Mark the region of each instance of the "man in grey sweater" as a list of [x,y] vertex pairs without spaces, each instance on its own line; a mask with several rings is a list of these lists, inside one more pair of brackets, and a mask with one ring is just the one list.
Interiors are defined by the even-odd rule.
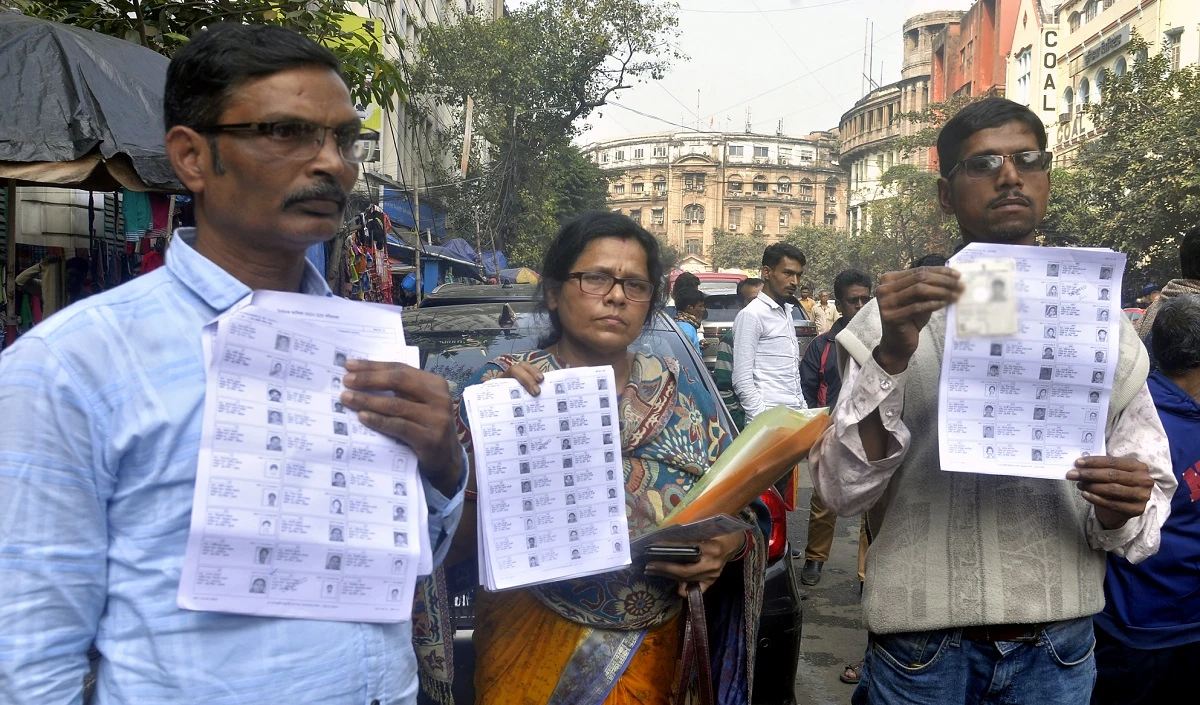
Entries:
[[[1133,328],[1122,316],[1119,356],[1106,428],[1106,456],[1082,457],[1063,471],[1065,481],[940,471],[938,455],[937,397],[946,321],[945,308],[963,291],[957,272],[943,266],[883,274],[874,300],[836,337],[844,365],[842,398],[829,429],[809,458],[815,487],[836,515],[867,513],[873,541],[867,555],[864,613],[871,639],[854,703],[940,703],[959,702],[1088,703],[1095,675],[1091,616],[1102,610],[1106,551],[1136,562],[1156,552],[1175,484],[1165,435],[1145,382],[1149,362]],[[1026,107],[994,97],[968,106],[946,124],[938,138],[940,204],[958,220],[964,241],[1032,245],[1049,200],[1051,160],[1042,121]]]

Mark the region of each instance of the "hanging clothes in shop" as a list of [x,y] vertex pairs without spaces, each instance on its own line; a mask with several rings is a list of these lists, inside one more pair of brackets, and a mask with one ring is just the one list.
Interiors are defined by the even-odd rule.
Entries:
[[149,194],[122,189],[122,207],[124,219],[124,233],[127,240],[137,241],[148,231],[153,227],[153,216]]

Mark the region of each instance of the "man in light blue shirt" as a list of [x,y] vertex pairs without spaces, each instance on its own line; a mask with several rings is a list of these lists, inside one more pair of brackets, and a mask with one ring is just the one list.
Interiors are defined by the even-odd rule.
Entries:
[[[0,702],[9,705],[79,703],[91,644],[100,651],[96,695],[99,703],[318,703],[372,705],[416,703],[417,678],[410,623],[378,624],[274,618],[181,610],[176,599],[189,527],[205,396],[201,327],[256,288],[331,296],[321,274],[305,261],[305,248],[337,234],[361,158],[358,120],[334,56],[312,41],[280,28],[215,24],[178,53],[168,71],[165,105],[167,151],[178,177],[195,196],[197,228],[179,230],[163,268],[69,307],[35,328],[0,356],[0,591]],[[442,560],[460,515],[466,475],[464,454],[455,436],[451,399],[444,379],[402,365],[349,360],[341,401],[363,424],[413,446],[425,486],[435,561]],[[391,391],[395,396],[365,395],[366,391]]]

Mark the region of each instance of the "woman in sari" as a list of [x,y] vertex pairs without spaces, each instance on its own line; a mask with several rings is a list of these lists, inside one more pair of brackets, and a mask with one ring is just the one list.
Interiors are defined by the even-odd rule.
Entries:
[[[477,702],[505,704],[669,704],[681,643],[681,610],[688,582],[704,588],[714,662],[714,689],[719,703],[749,703],[765,556],[763,533],[758,529],[716,537],[701,543],[701,560],[695,564],[649,563],[613,572],[501,592],[477,591],[474,627]],[[703,385],[675,361],[630,351],[659,304],[664,271],[657,239],[627,217],[608,212],[592,212],[565,223],[545,255],[542,269],[544,301],[553,330],[537,350],[500,357],[485,365],[470,383],[501,377],[515,378],[535,396],[546,372],[571,367],[611,365],[615,373],[626,498],[625,506],[632,539],[655,529],[730,442],[718,420],[716,402]],[[469,502],[455,539],[458,557],[475,559],[475,508]],[[460,433],[470,458],[471,436],[460,411]]]

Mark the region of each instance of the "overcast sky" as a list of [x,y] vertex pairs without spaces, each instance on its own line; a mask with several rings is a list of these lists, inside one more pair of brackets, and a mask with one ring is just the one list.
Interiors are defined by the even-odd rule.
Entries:
[[[904,20],[913,14],[936,9],[968,9],[973,0],[680,0],[681,49],[690,59],[676,64],[662,81],[644,83],[622,92],[588,121],[588,129],[578,141],[582,144],[610,138],[680,129],[662,120],[693,127],[697,126],[696,104],[699,89],[699,121],[702,129],[744,131],[749,107],[753,132],[774,133],[781,118],[785,133],[800,134],[836,127],[840,117],[861,97],[865,19],[874,21],[874,77],[885,84],[898,80],[902,56],[901,35]],[[509,7],[524,5],[523,0],[509,0]],[[633,109],[662,119],[644,117]]]

